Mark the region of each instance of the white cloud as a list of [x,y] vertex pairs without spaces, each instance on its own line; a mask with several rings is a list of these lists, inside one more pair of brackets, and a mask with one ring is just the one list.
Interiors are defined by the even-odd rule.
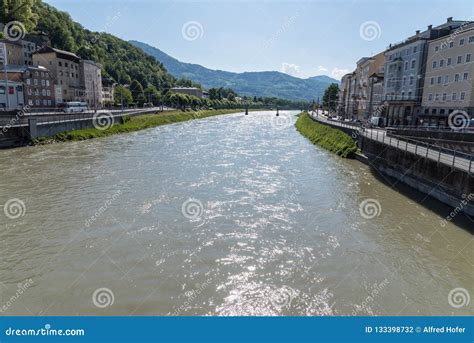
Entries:
[[318,72],[323,73],[327,73],[329,71],[328,68],[325,67],[321,65],[319,66],[318,67]]
[[285,63],[282,63],[281,71],[289,75],[297,77],[300,73],[300,68],[298,65],[284,62]]
[[332,77],[339,80],[340,78],[341,80],[342,76],[350,72],[348,69],[341,69],[336,67],[332,69],[331,74]]

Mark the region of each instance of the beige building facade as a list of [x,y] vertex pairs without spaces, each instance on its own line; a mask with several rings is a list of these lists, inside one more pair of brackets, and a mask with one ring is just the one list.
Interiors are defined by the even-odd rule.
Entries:
[[61,103],[75,101],[85,101],[85,92],[83,87],[81,87],[80,66],[80,58],[76,55],[70,52],[60,50],[49,47],[46,47],[32,54],[33,66],[42,66],[48,69],[52,76],[55,87],[55,101],[58,106]]
[[87,103],[90,108],[97,108],[101,107],[103,103],[102,92],[102,86],[101,65],[89,60],[80,60],[80,80],[81,86],[84,90],[84,99]]
[[447,126],[449,114],[455,111],[464,111],[472,118],[474,115],[474,82],[474,23],[470,23],[459,27],[448,36],[430,41],[428,45],[428,51],[426,72],[422,102],[422,112],[420,116],[420,121],[422,125],[438,126]]

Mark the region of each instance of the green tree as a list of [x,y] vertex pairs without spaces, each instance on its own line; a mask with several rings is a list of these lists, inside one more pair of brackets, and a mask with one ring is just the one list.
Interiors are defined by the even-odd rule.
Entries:
[[337,104],[338,98],[339,87],[337,84],[333,83],[325,90],[323,97],[323,107],[328,110],[334,112],[336,111]]
[[160,102],[160,94],[154,85],[150,85],[144,90],[144,94],[147,100],[147,102],[150,102],[156,105]]
[[123,100],[123,104],[127,106],[133,102],[133,99],[132,94],[129,89],[122,86],[117,86],[114,91],[114,100],[116,105],[121,105]]
[[133,98],[134,103],[135,102],[139,102],[139,100],[143,100],[144,96],[144,92],[143,87],[140,82],[136,81],[138,80],[133,80],[131,83],[129,88]]
[[27,31],[35,30],[39,16],[33,11],[33,7],[39,0],[2,0],[2,2],[0,5],[0,22],[4,22],[5,24],[12,21],[17,21],[21,22],[24,27]]

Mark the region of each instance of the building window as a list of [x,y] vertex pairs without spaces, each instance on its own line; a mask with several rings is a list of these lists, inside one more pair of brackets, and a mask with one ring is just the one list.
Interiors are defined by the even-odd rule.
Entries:
[[40,100],[38,99],[37,98],[35,102],[38,107],[40,104]]
[[51,93],[49,89],[47,91],[47,96],[51,96]]
[[410,76],[410,80],[409,84],[412,85],[413,85],[414,81],[414,77],[412,76]]
[[51,106],[52,102],[51,104],[51,100],[47,100],[48,106]]
[[416,45],[413,49],[413,53],[416,53],[417,52],[417,48]]
[[60,61],[58,61],[58,66],[62,67],[62,62]]
[[463,46],[465,41],[463,37],[461,40],[460,38],[459,45],[459,46]]
[[440,76],[438,76],[437,81],[438,84],[441,84],[442,82],[442,77]]
[[439,67],[443,67],[444,65],[444,60],[440,60],[439,63]]
[[411,69],[414,69],[416,64],[416,60],[414,58],[411,62]]
[[5,87],[4,86],[0,86],[0,94],[5,94]]
[[454,92],[452,95],[452,99],[454,102],[457,98],[457,93]]
[[452,60],[450,56],[447,60],[447,66],[450,66],[452,62]]
[[460,95],[460,100],[465,100],[465,92],[461,92]]
[[68,67],[68,63],[66,61],[65,63],[65,67]]
[[445,93],[443,93],[442,100],[445,101],[446,101],[447,97],[447,94]]
[[466,57],[466,63],[469,63],[471,60],[471,54],[467,54]]
[[431,85],[434,85],[435,78],[433,77],[431,77],[430,82]]
[[435,52],[438,52],[439,48],[439,46],[435,46],[435,50],[434,48]]
[[468,75],[469,75],[467,72],[463,74],[463,80],[468,80]]
[[411,99],[412,97],[412,93],[410,90],[408,93],[408,99]]
[[454,42],[451,41],[449,44],[449,48],[453,48],[454,46]]
[[436,94],[435,97],[435,101],[439,101],[439,94]]
[[430,101],[434,100],[433,99],[433,94],[429,94],[428,99]]
[[474,43],[474,36],[470,36],[469,39],[469,43]]
[[408,70],[408,61],[405,61],[405,70]]
[[445,78],[444,83],[445,85],[449,83],[449,75],[446,75]]
[[27,85],[31,85],[31,79],[27,79]]
[[462,56],[458,56],[457,59],[457,64],[463,63],[462,62]]
[[438,62],[434,61],[432,63],[432,68],[435,69],[436,69],[437,65],[437,63]]
[[454,81],[456,82],[460,81],[459,80],[460,75],[459,74],[455,74],[455,76]]
[[38,85],[38,79],[34,79],[34,85]]

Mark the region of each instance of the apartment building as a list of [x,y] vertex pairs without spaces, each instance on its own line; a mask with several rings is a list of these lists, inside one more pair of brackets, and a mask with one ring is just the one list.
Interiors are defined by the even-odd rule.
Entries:
[[[54,87],[50,73],[46,68],[40,67],[9,65],[7,68],[8,81],[24,85],[23,88],[24,103],[31,108],[50,108],[55,106],[54,97]],[[4,73],[1,73],[0,78],[1,80],[5,80]]]
[[8,111],[19,110],[23,108],[25,104],[24,98],[23,85],[21,82],[7,81],[4,79],[0,81],[0,111]]
[[81,86],[80,67],[80,58],[76,55],[70,52],[65,51],[49,47],[45,47],[32,54],[33,66],[42,66],[48,69],[54,83],[55,93],[55,103],[58,104],[65,102],[76,101],[85,101],[85,89]]
[[431,24],[424,32],[416,31],[415,35],[408,38],[405,41],[389,46],[385,52],[384,81],[384,96],[387,106],[387,117],[389,125],[416,125],[418,117],[421,111],[421,104],[424,84],[429,41],[447,36],[462,25],[466,23],[465,21],[454,21],[450,17],[444,24],[434,27]]
[[420,124],[432,126],[447,126],[449,114],[455,111],[464,111],[472,118],[474,115],[474,35],[474,23],[471,22],[461,26],[452,32],[448,36],[432,40],[428,44],[428,49],[426,73],[424,81],[424,90],[422,100],[422,112],[420,115]]
[[22,44],[18,42],[14,41],[10,41],[5,39],[0,39],[0,64],[3,68],[5,61],[7,65],[22,65],[24,61],[23,56]]
[[103,103],[102,92],[102,81],[101,70],[102,66],[90,60],[81,60],[79,64],[80,68],[80,84],[84,91],[84,99],[87,103],[89,107],[93,108],[97,108],[101,107]]
[[338,114],[346,118],[353,119],[366,120],[371,117],[374,108],[378,107],[382,101],[383,87],[380,86],[383,79],[384,57],[384,53],[380,53],[371,57],[363,57],[357,63],[356,70],[352,73],[347,74],[342,77],[340,89],[339,93]]
[[106,78],[102,78],[102,97],[103,105],[106,106],[110,106],[114,104],[114,92],[116,84],[111,79],[104,77]]
[[341,79],[341,80],[338,97],[338,102],[337,111],[338,115],[343,117],[346,118],[348,113],[349,113],[349,105],[350,91],[351,79],[353,75],[353,73],[349,73],[344,75]]

